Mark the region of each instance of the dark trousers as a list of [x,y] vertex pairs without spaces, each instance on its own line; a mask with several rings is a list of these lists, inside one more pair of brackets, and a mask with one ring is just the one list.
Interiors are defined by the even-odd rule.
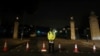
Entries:
[[54,51],[54,43],[50,43],[49,41],[49,53],[53,53]]

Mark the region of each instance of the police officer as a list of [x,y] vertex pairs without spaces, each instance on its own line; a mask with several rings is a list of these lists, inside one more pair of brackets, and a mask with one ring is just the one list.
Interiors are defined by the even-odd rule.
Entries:
[[54,42],[56,35],[54,31],[52,31],[54,30],[50,28],[50,30],[47,34],[48,40],[49,49],[49,53],[53,53],[54,51]]

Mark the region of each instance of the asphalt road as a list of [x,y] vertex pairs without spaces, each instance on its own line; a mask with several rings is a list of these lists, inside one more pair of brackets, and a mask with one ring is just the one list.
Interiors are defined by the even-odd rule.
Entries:
[[[46,38],[39,37],[28,39],[31,41],[28,41],[29,45],[29,49],[30,50],[26,51],[26,42],[17,46],[12,49],[8,50],[10,51],[0,53],[0,56],[100,56],[100,49],[98,48],[94,54],[92,47],[93,46],[82,44],[84,43],[80,43],[83,41],[66,40],[67,39],[56,39],[55,42],[55,52],[53,53],[48,53],[48,43],[46,42],[48,42]],[[47,52],[41,52],[42,47],[42,43],[44,42],[46,46]],[[73,52],[75,48],[75,42],[77,44],[77,48],[79,52],[77,53]],[[58,44],[61,44],[61,52],[59,52]]]

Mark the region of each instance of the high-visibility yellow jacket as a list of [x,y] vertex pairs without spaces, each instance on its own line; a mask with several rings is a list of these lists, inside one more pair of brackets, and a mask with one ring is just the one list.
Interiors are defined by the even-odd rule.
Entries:
[[56,36],[54,32],[49,31],[47,34],[48,40],[52,40],[50,41],[55,40],[55,38]]

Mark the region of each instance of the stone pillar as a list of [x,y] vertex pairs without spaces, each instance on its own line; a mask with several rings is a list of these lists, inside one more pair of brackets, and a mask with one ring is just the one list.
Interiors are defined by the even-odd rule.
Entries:
[[98,16],[97,17],[93,11],[92,10],[90,17],[89,18],[90,26],[91,38],[93,40],[100,40],[100,34],[99,27],[98,18],[97,20]]
[[18,28],[19,26],[18,17],[16,17],[16,20],[14,24],[14,28],[13,35],[13,39],[17,39],[18,37]]
[[74,17],[69,18],[71,19],[70,23],[70,27],[71,35],[71,40],[75,40],[76,39],[75,32],[75,24],[73,18]]

